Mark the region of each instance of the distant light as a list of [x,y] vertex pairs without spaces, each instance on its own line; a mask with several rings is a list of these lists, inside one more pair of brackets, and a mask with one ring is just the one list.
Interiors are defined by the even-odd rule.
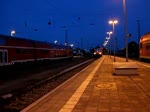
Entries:
[[116,24],[119,22],[116,20],[113,22]]
[[109,32],[106,33],[108,34],[112,34],[114,32],[111,31]]
[[109,24],[117,24],[119,22],[116,20],[111,20],[110,19]]
[[111,37],[106,37],[107,40],[111,39],[109,38]]
[[67,45],[67,43],[64,43],[64,45]]
[[14,30],[11,31],[11,35],[12,37],[14,33],[15,35],[16,31]]
[[104,46],[106,46],[105,42],[103,45]]
[[[103,53],[99,52],[100,55]],[[107,49],[107,48],[106,47],[106,49]]]
[[72,47],[75,45],[71,44],[69,45]]
[[54,42],[56,45],[58,41],[56,40]]
[[114,21],[109,21],[109,24],[112,24],[113,22]]
[[108,40],[103,43],[106,43],[107,45],[108,42]]
[[14,29],[12,32],[11,30],[11,33],[15,33]]

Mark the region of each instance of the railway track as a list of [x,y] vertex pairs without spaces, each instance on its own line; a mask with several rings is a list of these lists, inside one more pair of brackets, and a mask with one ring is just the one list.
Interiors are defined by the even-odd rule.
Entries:
[[[47,77],[46,77],[43,79],[42,80],[30,79],[30,83],[31,81],[32,83],[27,84],[24,82],[20,83],[20,86],[18,88],[11,91],[10,92],[3,95],[1,95],[0,104],[1,104],[0,109],[0,111],[13,112],[19,111],[21,110],[35,101],[58,86],[71,77],[76,73],[81,70],[85,67],[90,63],[94,60],[93,59],[87,60],[88,59],[84,59],[78,60],[78,58],[75,62],[75,63],[70,64],[69,67],[67,66],[64,67],[65,62],[62,67],[60,67],[61,69],[58,68],[53,71],[53,75],[51,74],[51,76]],[[47,74],[50,72],[46,72],[45,74]],[[36,77],[40,78],[40,75]],[[22,85],[27,85],[25,86],[21,86]]]

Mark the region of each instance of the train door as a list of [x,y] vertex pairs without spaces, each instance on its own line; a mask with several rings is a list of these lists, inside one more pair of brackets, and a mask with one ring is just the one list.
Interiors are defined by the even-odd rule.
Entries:
[[2,50],[1,48],[0,53],[0,66],[6,65],[8,62],[8,54],[7,50]]

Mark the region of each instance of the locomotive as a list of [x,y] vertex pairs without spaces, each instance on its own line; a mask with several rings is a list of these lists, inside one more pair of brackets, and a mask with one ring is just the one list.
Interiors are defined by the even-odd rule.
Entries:
[[94,48],[94,53],[93,54],[94,58],[98,58],[102,56],[103,55],[103,51],[102,48],[96,48],[95,50]]
[[140,56],[140,59],[150,59],[150,32],[149,32],[145,34],[140,38],[140,54],[139,52]]
[[44,60],[52,60],[68,58],[72,58],[73,56],[73,52],[71,46],[61,45],[40,41],[39,41],[28,39],[16,37],[13,37],[5,35],[0,35],[0,66],[13,65],[11,64],[17,63],[33,61]]

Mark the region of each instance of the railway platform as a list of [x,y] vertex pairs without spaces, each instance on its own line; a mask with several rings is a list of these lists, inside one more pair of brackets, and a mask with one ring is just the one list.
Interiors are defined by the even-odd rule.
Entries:
[[150,86],[150,79],[148,75],[144,75],[142,78],[140,72],[138,75],[130,76],[121,76],[117,75],[117,76],[113,74],[113,59],[107,56],[102,56],[102,57],[98,59],[77,74],[66,82],[61,85],[38,100],[22,110],[21,112],[150,112],[150,95],[148,92],[150,89],[149,84]]

